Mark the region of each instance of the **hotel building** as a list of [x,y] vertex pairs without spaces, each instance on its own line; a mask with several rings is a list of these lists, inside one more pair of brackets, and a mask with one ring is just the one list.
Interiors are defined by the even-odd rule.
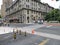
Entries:
[[44,16],[50,11],[53,9],[55,9],[47,4],[42,3],[40,0],[16,0],[14,1],[13,2],[11,5],[7,5],[6,3],[7,8],[6,6],[6,14],[5,18],[6,22],[10,23],[8,22],[13,23],[11,22],[18,23],[32,23],[34,21],[40,20],[44,20]]

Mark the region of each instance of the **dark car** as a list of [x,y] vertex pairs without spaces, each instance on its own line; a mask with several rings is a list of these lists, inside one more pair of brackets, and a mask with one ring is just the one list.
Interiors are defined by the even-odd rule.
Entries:
[[43,21],[38,20],[38,24],[43,24]]

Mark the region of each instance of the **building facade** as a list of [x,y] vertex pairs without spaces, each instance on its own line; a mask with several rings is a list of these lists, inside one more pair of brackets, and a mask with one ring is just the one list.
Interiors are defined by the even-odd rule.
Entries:
[[45,14],[52,10],[53,8],[54,7],[50,7],[48,4],[44,4],[39,1],[41,0],[16,0],[12,3],[14,4],[11,4],[8,8],[7,6],[6,11],[7,15],[5,17],[7,22],[13,22],[26,23],[32,23],[34,21],[41,20],[39,19],[44,19]]
[[11,5],[13,1],[11,0],[2,0],[1,11],[1,16],[4,17],[7,15],[6,12],[6,8],[10,6],[8,5]]

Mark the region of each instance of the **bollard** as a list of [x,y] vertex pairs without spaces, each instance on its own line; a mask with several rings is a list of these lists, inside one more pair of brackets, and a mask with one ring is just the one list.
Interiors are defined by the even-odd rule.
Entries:
[[13,33],[15,33],[15,29],[13,29]]
[[5,28],[4,31],[5,33]]
[[25,30],[25,35],[23,36],[27,36],[27,34]]
[[14,29],[13,32],[14,34]]
[[18,30],[15,32],[18,33]]
[[14,39],[16,39],[16,33],[14,33],[13,36]]
[[19,35],[21,35],[21,29],[19,32]]

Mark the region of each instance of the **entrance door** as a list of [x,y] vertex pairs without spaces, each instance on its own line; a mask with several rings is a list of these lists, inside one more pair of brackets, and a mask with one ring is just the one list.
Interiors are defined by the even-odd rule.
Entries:
[[29,17],[27,17],[27,20],[29,24]]

